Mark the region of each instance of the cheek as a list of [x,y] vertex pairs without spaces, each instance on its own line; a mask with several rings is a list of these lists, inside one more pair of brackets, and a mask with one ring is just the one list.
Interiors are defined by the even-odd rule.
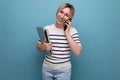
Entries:
[[69,19],[68,15],[67,17],[66,15],[65,19]]
[[60,17],[61,14],[59,12],[56,16],[56,17]]
[[69,17],[65,16],[67,17],[64,17],[65,20],[69,20]]
[[60,18],[58,17],[60,16],[56,15],[56,19]]

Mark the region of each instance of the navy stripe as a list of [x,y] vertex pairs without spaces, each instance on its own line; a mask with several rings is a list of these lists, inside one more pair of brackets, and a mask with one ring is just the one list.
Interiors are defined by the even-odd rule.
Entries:
[[50,40],[68,40],[66,39],[62,39],[54,38],[50,38]]
[[79,39],[74,39],[74,41],[79,41],[80,43]]
[[51,34],[48,36],[55,36],[60,37],[58,36],[65,37],[65,35],[61,35]]
[[68,57],[60,57],[62,58],[58,57],[52,56],[51,57],[59,59],[66,59],[70,58],[70,56]]
[[52,60],[57,60],[55,59],[49,58],[47,54],[45,57]]
[[60,54],[56,53],[58,54],[52,53],[55,55],[69,55],[69,53],[65,54]]
[[64,52],[69,51],[71,50],[53,50],[52,48],[52,51],[57,51],[55,52],[59,51],[57,52]]
[[46,59],[44,59],[48,62],[54,64],[58,64],[65,63],[70,61],[70,59],[66,61],[62,62],[51,62]]
[[[52,60],[54,58],[61,59],[66,59],[70,58],[70,56],[68,57],[60,57],[62,58],[53,56],[47,57],[49,56],[47,54],[46,57],[47,58]],[[51,58],[49,57],[53,57]]]
[[73,36],[73,38],[79,38],[79,36]]
[[70,46],[53,46],[51,47],[60,48],[70,48]]
[[68,44],[68,42],[66,43],[56,42],[52,42],[51,40],[51,43],[56,44]]
[[78,33],[77,33],[75,33],[71,36],[78,35]]

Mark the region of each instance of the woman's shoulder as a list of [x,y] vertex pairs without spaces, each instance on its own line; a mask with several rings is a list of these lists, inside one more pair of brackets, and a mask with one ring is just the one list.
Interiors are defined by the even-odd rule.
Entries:
[[50,29],[55,26],[53,25],[55,24],[49,24],[51,25],[47,25],[43,28],[46,29]]
[[78,30],[74,27],[71,27],[70,31],[72,32],[76,32]]

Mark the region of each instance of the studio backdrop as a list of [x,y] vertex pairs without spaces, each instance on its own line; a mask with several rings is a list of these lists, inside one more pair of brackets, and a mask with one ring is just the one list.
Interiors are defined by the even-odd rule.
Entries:
[[44,54],[40,52],[36,49],[36,44],[39,38],[36,29],[36,27],[43,27],[47,25],[55,23],[56,17],[56,12],[59,6],[62,4],[67,2],[73,4],[75,8],[75,15],[72,21],[72,26],[76,28],[78,31],[81,43],[82,43],[83,48],[82,52],[80,56],[75,56],[72,52],[70,53],[71,57],[72,65],[72,79],[70,80],[120,80],[120,26],[120,4],[119,6],[120,1],[118,0],[0,0],[0,80],[42,80],[41,75],[41,71],[42,63],[44,58]]

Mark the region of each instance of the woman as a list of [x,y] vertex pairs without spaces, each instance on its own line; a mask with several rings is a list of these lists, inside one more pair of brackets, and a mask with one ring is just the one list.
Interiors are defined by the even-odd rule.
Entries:
[[[79,36],[77,30],[75,28],[71,27],[72,22],[71,21],[72,17],[73,18],[75,11],[73,5],[72,5],[68,3],[65,3],[61,5],[58,9],[56,15],[56,20],[55,24],[49,25],[44,28],[47,29],[49,33],[50,43],[47,43],[46,40],[42,43],[39,41],[37,45],[37,49],[41,51],[48,50],[46,51],[51,50],[51,54],[49,53],[45,55],[45,58],[43,64],[42,70],[42,74],[43,80],[70,80],[71,76],[71,67],[70,54],[70,50],[72,50],[75,55],[79,56],[81,52],[82,48],[81,44],[79,40]],[[66,25],[66,30],[65,28]]]

